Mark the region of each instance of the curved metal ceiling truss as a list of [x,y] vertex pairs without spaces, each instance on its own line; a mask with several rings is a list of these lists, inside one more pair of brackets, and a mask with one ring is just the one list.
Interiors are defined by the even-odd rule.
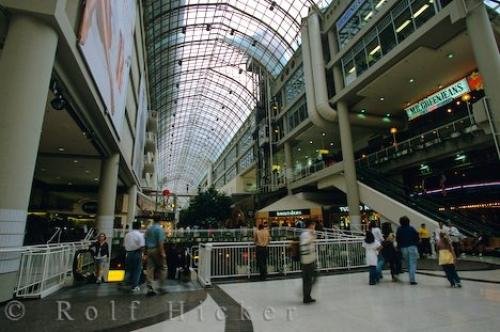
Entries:
[[185,192],[187,186],[194,189],[205,175],[209,165],[216,160],[250,114],[258,99],[257,76],[246,67],[251,58],[265,68],[270,75],[277,77],[300,44],[300,24],[311,6],[315,10],[326,6],[333,0],[143,0],[149,84],[152,108],[159,111],[159,178],[166,180],[161,184],[174,192]]

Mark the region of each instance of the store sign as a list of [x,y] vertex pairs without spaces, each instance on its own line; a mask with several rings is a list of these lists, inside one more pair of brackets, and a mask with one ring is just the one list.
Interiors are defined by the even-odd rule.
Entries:
[[465,78],[441,90],[434,94],[411,106],[405,109],[405,110],[410,121],[418,117],[428,113],[452,101],[456,98],[470,91],[470,89],[466,78]]
[[343,28],[352,17],[356,14],[359,9],[366,1],[367,0],[355,0],[342,15],[337,21],[336,24],[337,30],[339,30]]
[[[360,206],[360,211],[369,211],[372,209],[369,206],[365,205],[360,205],[359,208]],[[339,207],[339,211],[342,212],[347,212],[345,213],[349,212],[349,208],[346,206],[341,206],[343,207]]]
[[299,210],[291,210],[273,211],[269,212],[269,216],[272,217],[285,217],[294,216],[309,215],[310,213],[310,209],[301,209]]

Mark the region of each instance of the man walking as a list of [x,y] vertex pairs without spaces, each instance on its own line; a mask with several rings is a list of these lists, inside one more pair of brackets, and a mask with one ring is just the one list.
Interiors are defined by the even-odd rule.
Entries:
[[267,277],[267,265],[268,251],[267,246],[269,245],[270,239],[269,231],[265,225],[261,223],[258,227],[254,234],[254,240],[256,248],[256,255],[257,265],[259,269],[260,275],[260,280],[264,281]]
[[396,238],[398,246],[399,247],[403,257],[406,262],[409,275],[410,283],[412,285],[417,285],[416,278],[417,261],[418,255],[418,251],[417,247],[419,243],[419,236],[416,230],[410,225],[410,221],[408,217],[404,216],[400,218],[400,226],[397,230],[396,234]]
[[300,253],[302,268],[303,290],[303,304],[312,303],[317,301],[311,297],[312,287],[316,280],[316,262],[315,227],[316,225],[314,221],[308,220],[306,223],[306,228],[300,236]]
[[159,270],[160,293],[166,293],[165,287],[167,270],[166,261],[166,256],[164,247],[165,233],[159,223],[159,219],[155,219],[154,224],[147,229],[145,236],[145,243],[147,251],[147,274],[146,278],[148,291],[146,295],[151,296],[157,294],[153,287],[154,281],[155,271]]
[[124,246],[126,251],[125,270],[125,284],[131,287],[131,291],[135,293],[140,292],[139,282],[142,269],[142,253],[145,245],[145,241],[144,236],[139,230],[141,226],[139,222],[134,222],[132,226],[133,230],[127,233],[124,239]]

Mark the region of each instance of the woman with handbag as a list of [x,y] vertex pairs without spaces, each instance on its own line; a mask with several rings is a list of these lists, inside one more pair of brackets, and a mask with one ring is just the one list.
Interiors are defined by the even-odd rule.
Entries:
[[449,237],[446,233],[442,232],[439,235],[439,240],[437,245],[439,252],[439,265],[442,266],[448,280],[449,280],[451,287],[456,288],[462,288],[461,281],[457,273],[455,265],[456,261],[456,257],[451,241]]

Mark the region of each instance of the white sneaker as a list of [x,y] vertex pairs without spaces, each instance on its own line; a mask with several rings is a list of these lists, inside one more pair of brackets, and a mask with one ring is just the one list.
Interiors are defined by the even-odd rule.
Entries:
[[141,288],[138,286],[137,286],[131,289],[131,291],[132,293],[137,294],[141,292]]

